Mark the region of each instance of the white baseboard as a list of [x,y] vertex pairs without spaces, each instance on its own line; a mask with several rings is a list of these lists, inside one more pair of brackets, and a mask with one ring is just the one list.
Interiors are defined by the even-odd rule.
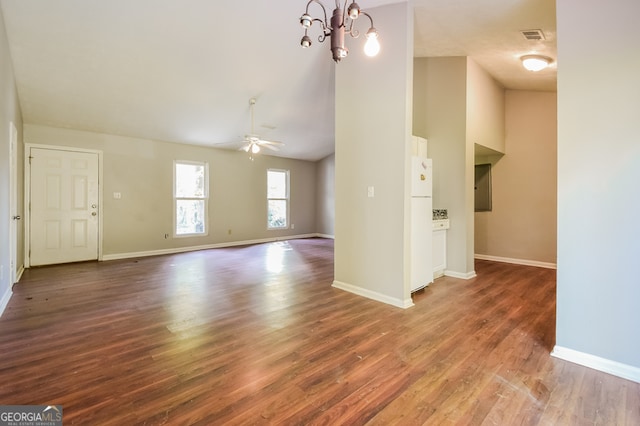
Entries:
[[334,235],[324,234],[319,233],[315,235],[318,236],[316,237],[331,239],[335,239],[335,237]]
[[411,298],[404,300],[393,298],[383,294],[339,281],[333,281],[332,287],[342,290],[367,298],[380,302],[404,309],[414,306],[413,302]]
[[445,276],[467,280],[473,278],[477,276],[475,271],[467,272],[458,272],[449,270],[445,270],[444,273]]
[[629,380],[640,383],[640,368],[610,360],[586,353],[556,345],[551,353],[554,357],[610,374]]
[[12,289],[13,288],[9,287],[2,296],[2,299],[0,299],[0,317],[3,314],[12,296]]
[[24,265],[21,265],[17,272],[16,277],[16,283],[19,282],[25,270]]
[[320,236],[314,233],[315,234],[303,234],[292,236],[280,237],[228,242],[204,245],[197,246],[183,247],[165,249],[135,252],[120,253],[104,255],[102,257],[103,261],[153,256],[188,252],[209,249],[248,245],[287,240],[309,238]]
[[556,269],[557,267],[555,263],[541,262],[532,260],[511,258],[494,256],[479,254],[474,254],[475,259],[484,260],[515,264],[545,268],[550,269]]

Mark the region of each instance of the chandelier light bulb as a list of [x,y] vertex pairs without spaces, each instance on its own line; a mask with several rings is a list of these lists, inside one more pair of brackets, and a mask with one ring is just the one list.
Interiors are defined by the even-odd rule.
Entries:
[[367,56],[372,57],[376,56],[380,50],[380,44],[378,39],[378,35],[377,31],[373,28],[371,28],[366,35],[367,40],[364,47],[364,51]]
[[257,144],[255,143],[251,145],[251,152],[254,154],[256,154],[260,152],[260,146]]

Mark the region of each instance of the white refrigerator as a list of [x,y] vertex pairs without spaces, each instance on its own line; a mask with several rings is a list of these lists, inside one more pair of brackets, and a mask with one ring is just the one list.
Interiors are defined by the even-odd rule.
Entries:
[[427,158],[413,156],[411,174],[411,293],[420,290],[433,282],[432,251],[432,236],[433,232],[432,221],[432,160]]

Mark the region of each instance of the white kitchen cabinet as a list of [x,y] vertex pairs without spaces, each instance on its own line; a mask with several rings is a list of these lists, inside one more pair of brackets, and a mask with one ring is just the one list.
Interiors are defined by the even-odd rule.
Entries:
[[446,269],[447,263],[446,249],[447,245],[447,230],[449,227],[449,220],[433,220],[433,229],[432,244],[434,279],[444,275]]

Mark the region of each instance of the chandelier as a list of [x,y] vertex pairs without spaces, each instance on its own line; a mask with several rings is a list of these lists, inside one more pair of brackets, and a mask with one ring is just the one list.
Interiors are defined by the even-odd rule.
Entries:
[[[365,44],[364,51],[367,56],[376,56],[380,49],[377,30],[373,27],[373,20],[369,14],[361,10],[357,3],[353,0],[347,9],[347,0],[344,1],[344,6],[340,7],[340,0],[335,0],[335,7],[331,19],[328,20],[326,9],[320,0],[310,0],[307,4],[305,12],[300,19],[300,23],[304,29],[304,35],[301,40],[301,47],[306,48],[311,47],[311,39],[308,35],[308,31],[314,22],[319,22],[322,33],[318,36],[318,41],[322,43],[329,36],[331,40],[331,49],[333,58],[336,63],[348,55],[348,50],[345,45],[345,33],[354,38],[358,38],[359,34],[353,23],[362,15],[366,16],[370,21],[371,25],[366,34],[367,40]],[[314,18],[309,14],[309,8],[312,3],[318,4],[322,9],[324,19]],[[346,8],[346,15],[344,12]]]

